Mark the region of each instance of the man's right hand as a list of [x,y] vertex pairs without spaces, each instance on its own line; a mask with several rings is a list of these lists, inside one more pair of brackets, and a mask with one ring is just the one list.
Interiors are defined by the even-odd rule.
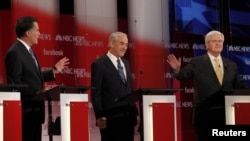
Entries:
[[107,120],[106,117],[101,117],[96,120],[96,124],[99,128],[104,129],[102,128],[106,128],[106,124]]

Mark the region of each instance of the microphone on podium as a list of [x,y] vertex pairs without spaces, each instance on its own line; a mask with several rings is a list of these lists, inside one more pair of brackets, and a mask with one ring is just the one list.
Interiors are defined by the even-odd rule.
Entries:
[[0,77],[1,75],[2,77],[7,79],[7,83],[12,84],[14,85],[15,83],[14,82],[8,75],[0,73]]
[[70,76],[71,75],[61,73],[60,75],[61,75],[70,79],[74,81],[75,85],[81,85],[80,80],[79,82],[79,78],[78,80],[75,74],[74,73],[74,77]]
[[140,74],[139,81],[139,89],[143,88],[142,87],[143,77],[143,71],[140,70],[139,73]]
[[5,74],[1,74],[0,72],[0,76],[7,78],[7,83],[9,84],[3,84],[0,86],[1,88],[1,90],[10,91],[17,92],[15,91],[20,91],[21,88],[25,88],[29,86],[26,84],[16,84],[13,80],[12,78]]

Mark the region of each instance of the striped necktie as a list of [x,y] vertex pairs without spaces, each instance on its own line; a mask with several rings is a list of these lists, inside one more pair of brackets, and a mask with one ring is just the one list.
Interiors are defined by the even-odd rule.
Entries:
[[31,47],[29,50],[29,52],[31,55],[35,63],[37,68],[38,68],[38,64],[36,58],[32,49]]
[[126,81],[125,75],[123,69],[123,67],[121,65],[120,59],[117,59],[117,62],[118,66],[117,64],[118,70],[118,72],[120,76],[121,77],[123,82],[125,83]]

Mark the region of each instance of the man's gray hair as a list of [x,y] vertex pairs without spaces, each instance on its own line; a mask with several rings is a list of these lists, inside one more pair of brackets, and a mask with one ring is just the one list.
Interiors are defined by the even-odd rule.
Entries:
[[222,33],[218,31],[214,30],[209,32],[205,35],[205,42],[209,42],[210,41],[212,36],[217,35],[221,35],[222,37],[223,43],[224,41],[224,37],[223,33]]
[[122,36],[126,36],[127,38],[127,34],[122,32],[114,32],[110,34],[109,38],[109,42],[108,46],[110,47],[111,43],[115,42],[118,38],[118,37]]

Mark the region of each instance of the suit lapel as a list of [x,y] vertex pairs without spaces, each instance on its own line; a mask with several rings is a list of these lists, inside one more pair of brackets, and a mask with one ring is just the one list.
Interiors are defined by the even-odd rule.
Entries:
[[[36,71],[39,76],[41,76],[41,73],[39,67],[39,63],[37,62],[38,63],[38,67],[37,67],[35,62],[34,61],[34,60],[24,45],[20,42],[19,43],[21,44],[21,48],[20,46],[22,52],[23,52],[24,55],[27,59],[29,64],[33,67],[34,71]],[[35,56],[36,58],[36,55]]]
[[[122,79],[119,74],[118,71],[112,62],[106,54],[104,58],[105,60],[104,61],[106,66],[108,66],[106,67],[110,69],[110,70],[115,76],[116,77],[121,81],[123,82]],[[127,70],[126,64],[125,67]]]
[[222,57],[223,68],[224,68],[223,78],[222,85],[223,83],[226,79],[226,76],[229,76],[227,74],[229,73],[227,69],[227,61]]

